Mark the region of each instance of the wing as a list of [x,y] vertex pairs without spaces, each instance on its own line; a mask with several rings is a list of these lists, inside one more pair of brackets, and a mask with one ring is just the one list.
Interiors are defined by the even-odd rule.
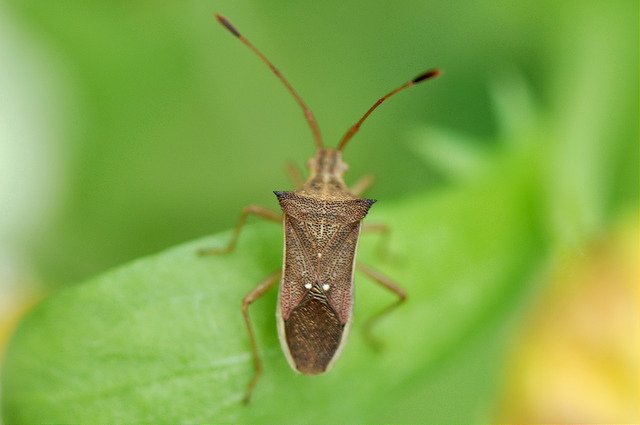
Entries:
[[324,296],[338,315],[341,323],[346,323],[350,316],[353,300],[353,269],[360,226],[360,222],[341,224],[325,224],[314,222],[302,222],[290,216],[285,216],[285,254],[282,283],[280,293],[281,313],[286,320],[292,310],[303,300],[307,293],[315,289],[319,291],[317,296]]

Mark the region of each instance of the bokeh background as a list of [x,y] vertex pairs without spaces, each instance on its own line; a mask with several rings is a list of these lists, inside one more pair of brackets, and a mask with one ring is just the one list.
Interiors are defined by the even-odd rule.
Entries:
[[[377,179],[371,196],[391,202],[426,193],[435,198],[461,189],[505,155],[505,146],[541,142],[551,164],[543,187],[552,202],[535,205],[551,223],[540,236],[549,247],[548,260],[535,276],[541,282],[522,311],[510,354],[495,385],[498,395],[483,412],[485,421],[640,421],[638,343],[640,336],[639,244],[638,1],[337,2],[239,1],[124,2],[4,0],[0,10],[0,351],[25,310],[43,297],[120,264],[191,239],[232,227],[241,208],[250,203],[276,206],[271,190],[290,188],[283,166],[288,159],[302,166],[313,151],[312,138],[296,104],[265,66],[215,23],[212,12],[222,12],[282,70],[315,113],[327,144],[333,144],[381,94],[428,68],[441,67],[444,77],[406,92],[385,104],[363,127],[346,152],[350,180],[373,171]],[[566,345],[566,335],[577,335],[578,342]],[[551,379],[527,379],[548,373]]]

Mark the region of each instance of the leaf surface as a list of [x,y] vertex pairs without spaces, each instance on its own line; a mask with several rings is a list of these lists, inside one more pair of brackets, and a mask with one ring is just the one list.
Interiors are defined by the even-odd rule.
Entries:
[[[358,260],[377,267],[408,288],[408,302],[385,319],[375,331],[385,348],[378,352],[366,344],[360,330],[365,319],[394,300],[392,295],[357,274],[354,330],[340,360],[331,372],[314,378],[298,375],[289,368],[277,342],[275,315],[276,290],[257,302],[250,308],[266,370],[248,407],[240,404],[253,367],[240,309],[242,297],[261,279],[281,266],[281,229],[272,223],[255,223],[245,228],[236,252],[220,257],[198,257],[197,248],[225,244],[229,232],[183,245],[131,263],[53,295],[34,310],[20,326],[7,352],[3,378],[3,411],[6,423],[65,422],[248,422],[255,423],[418,422],[428,420],[482,420],[481,408],[495,395],[497,362],[507,340],[510,321],[533,284],[532,276],[546,254],[532,201],[529,169],[511,159],[463,190],[424,194],[396,202],[379,202],[366,220],[390,223],[393,228],[389,255],[381,260],[376,254],[376,235],[363,235]],[[502,180],[503,171],[513,177],[508,181]]]

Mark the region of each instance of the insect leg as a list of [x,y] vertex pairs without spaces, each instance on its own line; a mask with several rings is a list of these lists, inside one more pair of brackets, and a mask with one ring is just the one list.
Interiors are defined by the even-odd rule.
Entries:
[[295,185],[296,189],[301,189],[304,184],[305,180],[304,179],[301,171],[299,167],[292,161],[287,161],[286,166],[286,172],[288,176]]
[[357,269],[372,280],[394,293],[398,297],[397,301],[386,307],[368,319],[365,323],[363,329],[365,337],[371,345],[377,348],[381,348],[381,343],[373,337],[371,332],[372,328],[381,318],[395,309],[405,302],[407,297],[406,291],[391,279],[380,272],[372,268],[361,263],[356,263]]
[[242,210],[230,241],[226,247],[220,248],[221,247],[206,248],[198,250],[198,255],[217,255],[232,252],[235,248],[241,231],[246,221],[248,215],[253,214],[274,222],[281,223],[282,221],[282,215],[271,211],[259,205],[249,205]]
[[359,196],[371,187],[375,179],[373,175],[369,174],[363,176],[354,183],[350,190],[353,195]]
[[247,330],[250,342],[255,371],[253,376],[247,387],[245,395],[243,399],[243,403],[247,404],[250,400],[251,395],[262,372],[262,364],[258,350],[256,341],[248,309],[251,304],[263,295],[279,281],[281,274],[280,270],[268,276],[262,281],[250,292],[244,297],[242,304],[242,312]]
[[380,235],[377,249],[377,253],[380,258],[384,258],[388,257],[389,251],[389,246],[390,228],[387,224],[381,223],[362,223],[361,233],[376,233]]

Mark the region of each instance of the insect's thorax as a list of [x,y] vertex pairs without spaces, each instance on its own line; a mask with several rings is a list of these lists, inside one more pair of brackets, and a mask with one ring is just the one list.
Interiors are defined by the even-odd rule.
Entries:
[[313,286],[326,283],[317,281],[325,274],[330,273],[335,278],[335,268],[351,268],[353,264],[344,260],[352,257],[355,252],[361,221],[366,215],[374,200],[360,198],[350,192],[343,180],[342,176],[348,167],[341,159],[341,152],[334,149],[320,149],[309,161],[310,176],[301,189],[288,192],[275,192],[284,214],[286,259],[305,264],[304,277],[309,280],[302,283]]

